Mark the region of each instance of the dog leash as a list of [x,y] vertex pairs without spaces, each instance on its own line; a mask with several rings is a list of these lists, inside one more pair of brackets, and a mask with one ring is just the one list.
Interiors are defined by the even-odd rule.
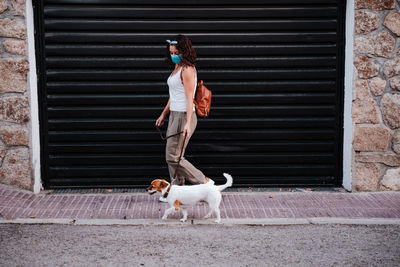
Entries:
[[[177,172],[179,165],[180,167],[180,163],[182,156],[186,139],[187,135],[187,131],[185,134],[183,143],[181,151],[177,165],[175,171],[174,176],[173,176],[175,180]],[[156,126],[157,129],[160,134],[160,136],[162,140],[166,140],[171,137],[178,135],[184,132],[185,131],[182,131],[172,135],[164,137],[162,134],[162,133],[158,126]],[[166,192],[163,196],[165,198],[167,197],[170,190],[172,184],[170,184]],[[184,177],[182,181],[182,185],[186,184],[185,183]]]
[[180,134],[184,132],[182,131],[177,133],[169,136],[164,137],[159,127],[157,125],[156,127],[159,133],[162,140],[167,140],[169,138]]

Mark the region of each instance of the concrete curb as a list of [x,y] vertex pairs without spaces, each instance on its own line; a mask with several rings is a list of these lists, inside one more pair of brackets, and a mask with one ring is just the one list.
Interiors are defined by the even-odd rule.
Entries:
[[332,218],[317,217],[313,218],[310,218],[309,220],[311,224],[367,224],[365,225],[381,224],[400,225],[400,218]]
[[275,225],[279,225],[283,226],[288,225],[304,225],[315,224],[319,225],[328,224],[367,225],[400,225],[400,219],[386,218],[340,218],[321,217],[317,218],[282,218],[260,219],[223,219],[221,224],[217,224],[212,220],[189,220],[183,224],[178,220],[174,220],[170,219],[165,221],[148,219],[130,219],[126,220],[116,219],[41,219],[24,219],[0,220],[0,224],[53,224],[76,225],[95,225],[99,226],[104,225],[132,225],[130,226],[144,225],[148,226],[155,225],[183,226],[196,225],[222,225],[226,226],[241,225],[262,226]]

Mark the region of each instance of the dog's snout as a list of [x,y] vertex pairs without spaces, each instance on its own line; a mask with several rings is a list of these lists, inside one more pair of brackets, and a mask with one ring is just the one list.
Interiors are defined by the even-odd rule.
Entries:
[[155,191],[153,185],[150,185],[147,189],[148,193],[151,195],[157,192]]

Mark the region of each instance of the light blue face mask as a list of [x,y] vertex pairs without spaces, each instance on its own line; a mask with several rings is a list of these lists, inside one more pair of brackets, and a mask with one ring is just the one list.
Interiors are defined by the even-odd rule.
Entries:
[[182,55],[174,55],[170,54],[172,62],[176,64],[179,64],[182,60]]

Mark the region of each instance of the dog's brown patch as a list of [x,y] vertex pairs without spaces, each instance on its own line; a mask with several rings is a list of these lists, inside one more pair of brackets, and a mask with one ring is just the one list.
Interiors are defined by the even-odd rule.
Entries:
[[205,177],[205,182],[202,184],[205,184],[211,181],[211,179],[207,177]]
[[174,203],[175,210],[177,211],[179,209],[180,203],[177,199]]
[[169,183],[167,182],[168,181],[162,180],[161,179],[160,184],[161,189],[163,189],[169,186]]

